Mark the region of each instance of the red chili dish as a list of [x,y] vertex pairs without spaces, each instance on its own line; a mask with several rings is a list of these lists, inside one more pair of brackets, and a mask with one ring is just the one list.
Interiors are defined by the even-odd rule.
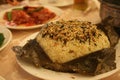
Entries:
[[13,23],[17,25],[18,25],[32,26],[35,25],[42,24],[54,18],[56,15],[55,13],[44,7],[36,7],[26,6],[22,8],[17,8],[13,9],[10,11],[5,13],[4,16],[4,20],[7,20],[10,24]]

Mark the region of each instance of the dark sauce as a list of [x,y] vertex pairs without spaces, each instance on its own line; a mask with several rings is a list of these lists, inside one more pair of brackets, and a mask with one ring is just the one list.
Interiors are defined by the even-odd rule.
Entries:
[[115,27],[115,30],[118,34],[120,38],[120,27]]
[[114,4],[120,6],[120,0],[102,0],[111,4]]

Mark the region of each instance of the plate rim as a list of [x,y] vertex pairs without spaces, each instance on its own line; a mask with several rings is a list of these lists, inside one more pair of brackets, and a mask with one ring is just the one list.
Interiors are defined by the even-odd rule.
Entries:
[[[8,33],[9,34],[9,38],[5,44],[4,44],[0,47],[0,51],[1,51],[9,44],[12,39],[12,32],[8,29],[6,27],[4,28],[4,26],[1,26],[0,27],[3,27],[5,30],[6,28],[6,30]],[[4,33],[3,34],[4,36]]]
[[73,0],[69,0],[69,4],[68,1],[64,0],[62,0],[68,3],[66,4],[61,5],[55,4],[51,4],[47,2],[47,3],[42,2],[42,4],[40,0],[39,4],[40,2],[40,4],[52,5],[50,6],[62,7],[68,6],[74,4],[74,1]]

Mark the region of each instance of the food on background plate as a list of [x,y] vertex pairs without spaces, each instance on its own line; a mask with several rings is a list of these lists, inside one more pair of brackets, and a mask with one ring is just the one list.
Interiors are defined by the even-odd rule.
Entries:
[[24,1],[22,0],[6,0],[6,2],[12,5],[14,5],[14,6],[19,4],[21,2],[19,1]]
[[1,47],[5,39],[4,35],[2,34],[4,33],[0,33],[0,47]]
[[17,26],[20,25],[24,25],[29,27],[30,26],[41,24],[42,24],[52,19],[56,16],[56,14],[48,9],[42,6],[39,7],[25,6],[21,8],[15,8],[10,11],[9,11],[4,14],[4,19],[8,21],[8,25],[14,26],[17,25]]
[[[111,44],[112,44],[110,40],[111,40],[107,33],[106,33],[99,27],[98,27],[90,22],[86,21],[72,20],[67,21],[61,20],[63,21],[58,21],[46,24],[40,31],[38,35],[34,38],[36,39],[29,40],[24,46],[14,46],[13,49],[21,59],[27,59],[27,61],[33,62],[37,67],[40,66],[44,67],[44,68],[56,71],[65,72],[73,72],[85,74],[94,75],[101,74],[115,69],[116,67],[115,58],[116,54],[115,53],[116,51]],[[113,36],[115,35],[110,35]],[[116,42],[115,45],[117,42],[116,40]]]

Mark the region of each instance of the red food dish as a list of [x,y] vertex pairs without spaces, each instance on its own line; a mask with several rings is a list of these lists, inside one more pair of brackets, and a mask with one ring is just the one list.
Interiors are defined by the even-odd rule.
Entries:
[[6,12],[4,15],[4,19],[8,21],[10,23],[8,24],[14,23],[16,25],[20,25],[31,26],[35,25],[42,24],[54,18],[56,15],[55,13],[44,7],[36,7],[26,6],[22,8],[17,8],[13,9],[9,12]]

